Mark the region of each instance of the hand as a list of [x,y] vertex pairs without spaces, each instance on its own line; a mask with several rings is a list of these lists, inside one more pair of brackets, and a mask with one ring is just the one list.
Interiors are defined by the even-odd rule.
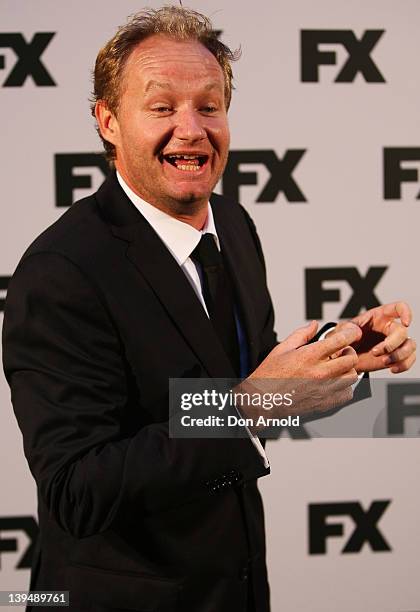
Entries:
[[[353,395],[352,386],[358,379],[356,371],[357,355],[350,345],[361,339],[361,331],[358,326],[348,323],[333,335],[318,342],[307,345],[307,342],[313,338],[317,330],[317,324],[315,320],[305,327],[297,329],[281,343],[275,347],[262,363],[246,380],[242,382],[238,391],[250,393],[286,393],[294,390],[292,406],[276,408],[275,418],[290,415],[309,416],[315,413],[320,414],[350,401]],[[261,409],[242,404],[241,410],[245,416],[256,420],[261,413]],[[337,357],[332,359],[333,354]]]
[[[361,339],[352,344],[358,355],[358,362],[356,368],[357,372],[368,372],[389,368],[392,373],[398,373],[408,370],[414,363],[416,359],[416,342],[408,336],[408,328],[412,320],[412,314],[409,305],[404,302],[395,302],[371,309],[352,319],[352,322],[359,326],[362,331]],[[340,323],[331,333],[339,332],[344,324]]]

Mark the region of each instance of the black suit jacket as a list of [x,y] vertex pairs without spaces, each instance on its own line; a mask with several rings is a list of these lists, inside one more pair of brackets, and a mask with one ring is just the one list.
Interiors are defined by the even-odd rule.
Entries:
[[[265,557],[263,509],[255,481],[268,472],[250,439],[173,439],[168,437],[168,378],[231,377],[235,374],[188,279],[157,235],[129,200],[112,173],[96,194],[76,203],[32,244],[22,259],[9,286],[5,312],[3,352],[5,373],[12,390],[13,405],[23,436],[25,453],[38,488],[40,535],[34,561],[31,588],[41,590],[70,590],[70,610],[122,610],[182,612],[243,612],[247,608],[265,612],[269,610]],[[214,194],[211,201],[221,245],[234,280],[236,300],[248,341],[251,370],[256,367],[277,342],[273,327],[273,309],[266,286],[263,256],[253,223],[242,206]]]

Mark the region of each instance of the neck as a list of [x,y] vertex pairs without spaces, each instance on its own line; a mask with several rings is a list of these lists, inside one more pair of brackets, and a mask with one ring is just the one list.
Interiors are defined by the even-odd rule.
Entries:
[[[193,215],[186,215],[181,212],[172,214],[172,216],[181,221],[190,225],[198,230],[202,230],[205,224],[207,219],[208,209],[207,202],[205,202],[203,207],[198,210],[195,210]],[[170,214],[166,209],[161,209]]]

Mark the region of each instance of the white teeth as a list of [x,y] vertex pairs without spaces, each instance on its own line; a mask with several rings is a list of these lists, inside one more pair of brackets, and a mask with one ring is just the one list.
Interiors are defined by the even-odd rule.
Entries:
[[[172,164],[177,168],[184,171],[196,171],[200,170],[201,166],[200,167],[199,157],[205,157],[197,155],[175,154],[170,154],[165,156],[167,159],[171,160]],[[184,160],[190,163],[183,163],[179,160]],[[176,159],[178,163],[174,163]]]
[[193,165],[187,164],[189,165],[178,165],[177,168],[182,170],[193,171],[198,171],[200,168],[201,167],[197,165]]
[[198,157],[198,155],[188,155],[176,154],[172,154],[174,155],[169,155],[168,157],[172,158],[176,158],[193,159],[197,159]]

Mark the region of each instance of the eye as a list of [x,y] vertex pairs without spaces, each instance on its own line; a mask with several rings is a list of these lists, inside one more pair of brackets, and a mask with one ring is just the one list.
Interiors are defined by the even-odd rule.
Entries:
[[152,110],[157,113],[160,114],[168,113],[172,111],[172,109],[171,107],[162,105],[163,106],[154,107]]
[[203,107],[202,106],[201,111],[207,114],[211,114],[217,111],[217,107],[213,105],[207,105]]

